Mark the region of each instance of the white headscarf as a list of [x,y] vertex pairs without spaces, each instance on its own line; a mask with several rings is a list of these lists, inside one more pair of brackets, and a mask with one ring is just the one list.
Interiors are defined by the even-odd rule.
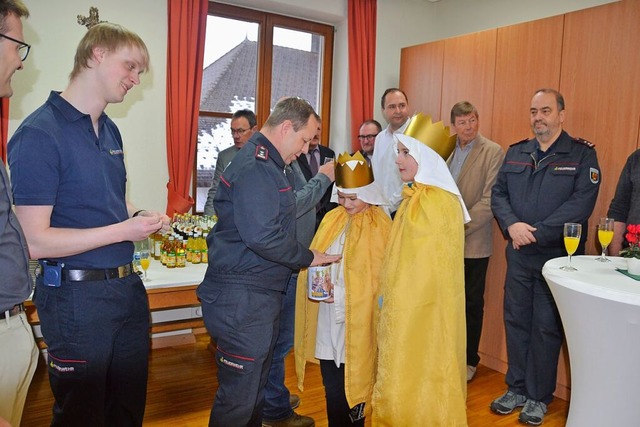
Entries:
[[409,151],[409,154],[416,160],[418,167],[414,181],[422,184],[436,186],[456,195],[460,202],[463,212],[464,222],[467,223],[471,221],[470,217],[459,190],[443,158],[432,149],[425,144],[409,136],[402,134],[394,134],[396,141],[395,145],[397,150],[397,141],[401,142]]
[[356,194],[357,198],[371,205],[383,205],[381,206],[389,205],[389,201],[384,196],[375,181],[365,186],[354,188],[342,188],[335,185],[332,193],[331,202],[338,203],[338,197],[337,192],[339,191],[345,194]]

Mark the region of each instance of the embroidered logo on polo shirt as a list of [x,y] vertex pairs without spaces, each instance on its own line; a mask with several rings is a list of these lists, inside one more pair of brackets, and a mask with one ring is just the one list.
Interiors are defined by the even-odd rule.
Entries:
[[109,152],[112,155],[123,155],[123,150],[121,149],[110,149]]

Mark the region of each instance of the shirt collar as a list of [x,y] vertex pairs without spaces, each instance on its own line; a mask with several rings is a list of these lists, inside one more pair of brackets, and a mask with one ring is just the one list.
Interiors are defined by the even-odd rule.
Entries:
[[460,143],[459,138],[456,139],[456,148],[462,151],[468,152],[469,151],[474,147],[478,139],[477,135],[473,140],[464,147],[462,147]]
[[[61,96],[61,92],[55,91],[51,91],[48,100],[69,122],[74,122],[82,119],[86,117],[90,119],[90,115],[79,111],[74,106]],[[107,117],[106,113],[102,112],[99,121],[100,125]]]

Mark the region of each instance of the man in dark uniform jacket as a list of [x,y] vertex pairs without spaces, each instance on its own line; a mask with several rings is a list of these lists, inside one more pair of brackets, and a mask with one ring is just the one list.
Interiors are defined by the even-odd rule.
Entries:
[[581,223],[583,236],[577,253],[584,253],[588,220],[594,208],[600,184],[600,172],[593,144],[581,139],[573,139],[562,128],[565,114],[563,95],[552,89],[540,89],[533,95],[530,110],[530,122],[535,138],[514,144],[509,148],[492,191],[492,209],[502,231],[508,242],[506,250],[507,270],[505,285],[504,312],[508,360],[506,380],[508,391],[490,404],[491,409],[498,414],[509,414],[517,407],[524,406],[519,418],[521,422],[536,425],[541,424],[555,390],[558,359],[563,337],[561,322],[553,297],[541,273],[543,264],[550,259],[566,255],[563,240],[563,225],[568,222]]
[[218,215],[218,222],[207,237],[209,250],[208,267],[203,281],[196,292],[202,303],[204,323],[216,344],[217,375],[219,384],[209,422],[209,426],[261,426],[264,390],[278,333],[282,299],[292,270],[337,261],[340,256],[330,256],[307,248],[296,240],[296,202],[293,186],[293,175],[288,165],[299,156],[317,133],[318,122],[317,115],[307,102],[299,98],[286,98],[277,103],[262,129],[253,135],[223,173],[214,200],[214,208]]
[[[335,159],[335,152],[329,148],[319,144],[321,136],[321,123],[318,124],[318,133],[310,143],[307,155],[301,155],[298,159],[298,164],[306,180],[309,181],[318,173],[318,168],[324,164],[326,159]],[[333,183],[327,190],[322,198],[316,207],[316,220],[315,229],[317,229],[325,214],[338,205],[331,202],[331,196],[333,188]]]

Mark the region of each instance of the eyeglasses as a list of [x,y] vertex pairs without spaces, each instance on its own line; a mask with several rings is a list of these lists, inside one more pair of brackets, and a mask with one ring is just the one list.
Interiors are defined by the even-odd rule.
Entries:
[[16,39],[6,35],[0,33],[0,36],[16,43],[19,45],[18,50],[19,53],[21,57],[21,61],[25,61],[29,53],[31,47],[32,46],[28,44]]
[[371,134],[367,135],[358,135],[358,139],[360,140],[364,140],[366,139],[370,141],[375,139],[377,135],[378,134]]
[[250,129],[235,129],[231,128],[230,130],[232,135],[234,135],[236,134],[240,136],[247,132]]

